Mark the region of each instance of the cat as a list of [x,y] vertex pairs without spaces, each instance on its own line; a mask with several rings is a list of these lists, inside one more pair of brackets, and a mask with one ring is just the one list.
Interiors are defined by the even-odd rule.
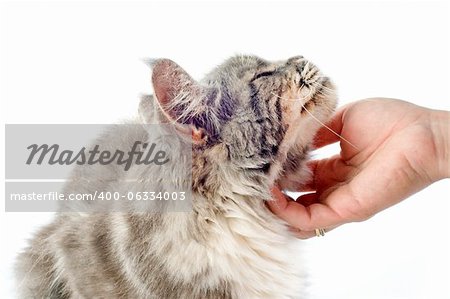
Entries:
[[[192,208],[191,212],[121,213],[58,213],[54,221],[39,231],[25,250],[18,257],[16,271],[20,298],[218,298],[275,298],[305,298],[305,281],[302,267],[293,263],[300,258],[295,233],[286,223],[272,214],[265,203],[271,199],[270,187],[277,183],[283,190],[296,190],[310,180],[311,174],[306,165],[314,136],[320,125],[314,118],[324,122],[328,120],[336,107],[337,99],[333,83],[313,64],[300,55],[284,61],[271,62],[252,55],[236,55],[215,68],[200,81],[196,81],[176,63],[168,59],[151,60],[153,95],[143,95],[139,107],[139,117],[131,123],[167,124],[175,128],[179,138],[165,141],[169,147],[182,145],[186,138],[192,141],[192,150],[184,154],[192,158],[191,176]],[[98,185],[81,184],[80,179],[108,178],[108,182],[119,185],[122,178],[117,178],[114,171],[89,172],[76,168],[71,181],[67,182],[65,190],[81,190],[92,193]],[[149,167],[147,187],[152,187],[161,175]],[[112,131],[101,137],[112,144],[128,142],[116,139]],[[177,169],[179,163],[172,161],[168,166],[172,176],[185,175]],[[305,106],[313,116],[305,112]]]

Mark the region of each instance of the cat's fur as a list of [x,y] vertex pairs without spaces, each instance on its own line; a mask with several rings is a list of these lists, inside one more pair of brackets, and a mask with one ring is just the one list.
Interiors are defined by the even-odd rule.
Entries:
[[[188,213],[176,212],[140,213],[59,213],[53,223],[40,230],[29,246],[18,258],[17,271],[20,298],[245,298],[302,298],[304,286],[298,266],[294,262],[299,254],[294,245],[296,238],[285,223],[267,209],[265,202],[271,198],[270,187],[277,182],[285,189],[295,190],[309,179],[309,173],[305,165],[311,140],[320,125],[302,109],[303,102],[318,119],[325,121],[335,108],[336,102],[332,84],[315,66],[300,56],[285,61],[272,63],[254,56],[235,56],[209,73],[203,81],[197,82],[175,63],[167,59],[154,60],[152,80],[156,96],[144,96],[141,102],[139,123],[175,123],[181,135],[193,136],[193,149],[186,154],[192,155],[192,181],[193,211]],[[106,176],[118,186],[122,178],[115,178],[113,170],[101,173],[76,171],[72,180],[65,189],[92,193],[99,185],[81,184],[79,178],[96,180],[100,176]],[[154,173],[149,165],[147,186],[151,191],[160,174]],[[162,141],[168,146],[181,146],[184,141],[180,140]],[[177,162],[167,165],[173,176],[178,175]],[[109,138],[111,143],[118,142],[112,132],[102,138]]]

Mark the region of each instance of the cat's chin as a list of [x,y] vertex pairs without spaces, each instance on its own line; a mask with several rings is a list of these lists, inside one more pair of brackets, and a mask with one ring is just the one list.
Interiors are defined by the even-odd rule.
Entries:
[[315,105],[314,98],[311,99],[302,105],[300,112],[301,115],[307,115],[313,111]]
[[312,174],[306,164],[310,158],[309,152],[313,149],[313,143],[316,135],[321,127],[326,127],[326,123],[331,119],[337,105],[337,97],[333,84],[328,80],[325,84],[326,93],[322,90],[317,91],[309,100],[302,104],[299,117],[296,122],[294,132],[291,131],[290,140],[284,140],[283,150],[285,151],[282,155],[278,156],[278,160],[273,170],[271,168],[271,178],[274,183],[278,185],[281,189],[291,191],[298,191],[301,186],[307,184],[310,180]]
[[[325,122],[325,123],[329,121],[337,106],[337,97],[336,88],[330,79],[326,79],[321,85],[321,86],[315,93],[311,100],[307,103],[306,108],[312,112],[312,110],[316,110],[314,116],[318,118],[321,122]],[[323,125],[323,123],[320,124]]]

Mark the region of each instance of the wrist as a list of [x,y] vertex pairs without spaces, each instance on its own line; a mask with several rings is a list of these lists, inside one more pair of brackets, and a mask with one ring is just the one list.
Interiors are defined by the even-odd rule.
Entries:
[[430,125],[433,133],[434,147],[435,145],[437,164],[437,179],[450,178],[450,111],[432,110],[430,114]]

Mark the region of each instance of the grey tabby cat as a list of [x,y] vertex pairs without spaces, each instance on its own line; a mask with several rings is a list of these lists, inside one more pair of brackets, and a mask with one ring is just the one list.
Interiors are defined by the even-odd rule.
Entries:
[[[269,211],[264,202],[271,199],[270,187],[278,183],[284,190],[296,190],[309,179],[310,173],[305,165],[313,137],[320,125],[303,107],[307,108],[319,120],[326,121],[335,109],[336,97],[332,83],[310,62],[300,56],[279,62],[269,62],[258,57],[240,55],[229,59],[198,82],[173,61],[166,59],[152,61],[152,79],[154,95],[142,97],[139,112],[141,118],[134,122],[172,124],[180,134],[180,140],[189,135],[194,147],[187,154],[192,155],[192,176],[193,210],[188,213],[165,212],[157,213],[60,213],[55,220],[36,235],[31,244],[18,258],[17,275],[21,298],[245,298],[304,298],[304,279],[299,266],[294,263],[298,259],[295,232]],[[115,171],[105,173],[85,172],[76,170],[65,189],[92,192],[100,186],[79,183],[79,178],[94,179],[104,176],[119,185],[123,178],[115,177]],[[149,165],[147,188],[151,189],[153,184],[166,174],[154,173]],[[179,164],[174,160],[168,167],[172,176],[183,175],[177,168]],[[112,145],[127,141],[117,140],[112,132],[102,138],[108,138]]]

